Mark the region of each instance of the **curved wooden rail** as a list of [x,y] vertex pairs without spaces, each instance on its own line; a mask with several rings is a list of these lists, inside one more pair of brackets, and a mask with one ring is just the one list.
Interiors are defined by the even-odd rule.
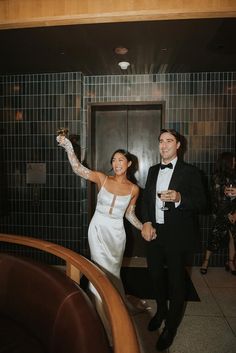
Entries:
[[114,353],[140,353],[140,351],[136,334],[133,324],[126,308],[120,296],[107,277],[100,269],[87,259],[71,250],[50,242],[30,237],[7,234],[0,233],[0,242],[5,242],[23,245],[41,250],[54,255],[62,259],[66,262],[67,275],[74,280],[77,275],[76,281],[78,282],[79,274],[76,270],[85,275],[86,278],[94,285],[101,297],[103,302],[105,305],[111,327],[114,349]]

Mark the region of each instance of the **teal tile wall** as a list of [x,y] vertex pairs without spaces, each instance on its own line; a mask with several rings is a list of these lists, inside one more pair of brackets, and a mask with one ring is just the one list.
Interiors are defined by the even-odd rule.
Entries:
[[[6,215],[0,217],[0,232],[31,236],[58,243],[74,250],[79,251],[84,240],[80,237],[82,224],[81,215],[81,204],[84,196],[79,178],[74,177],[68,164],[65,152],[57,146],[56,137],[57,129],[62,126],[68,127],[70,131],[74,133],[79,145],[81,116],[82,75],[78,73],[57,73],[53,74],[18,75],[0,77],[0,94],[1,98],[0,111],[0,144],[7,184],[7,196],[9,209]],[[26,170],[28,163],[43,163],[46,167],[46,183],[27,184]],[[20,249],[20,253],[30,252],[34,250]],[[8,248],[12,246],[4,246]]]
[[[41,238],[61,244],[88,256],[87,231],[88,222],[87,215],[87,182],[81,180],[73,174],[63,150],[57,147],[55,140],[56,131],[59,126],[67,126],[75,136],[81,158],[85,158],[87,149],[87,140],[88,104],[92,102],[165,101],[165,126],[177,129],[188,139],[188,149],[184,159],[198,166],[209,180],[213,166],[219,154],[223,151],[235,151],[236,89],[236,73],[230,72],[190,73],[145,75],[93,76],[83,76],[81,72],[68,73],[20,75],[0,76],[0,136],[1,158],[4,172],[7,177],[9,213],[0,217],[0,232],[28,235]],[[46,184],[26,184],[26,167],[28,163],[46,163]],[[201,216],[201,248],[195,257],[195,264],[200,264],[202,251],[206,246],[210,231],[211,223],[211,216]],[[221,251],[212,258],[212,265],[223,265],[226,255],[225,251]],[[25,253],[23,249],[13,250]]]
[[[230,72],[204,72],[202,73],[185,73],[148,75],[92,76],[84,78],[84,87],[83,102],[84,112],[83,116],[86,124],[86,110],[88,103],[103,102],[150,101],[160,102],[165,101],[165,126],[176,129],[185,136],[188,142],[187,151],[185,155],[185,160],[190,163],[197,165],[202,171],[206,178],[208,184],[213,168],[214,164],[219,154],[223,151],[235,151],[236,117],[236,73]],[[211,216],[203,216],[201,219],[201,247],[195,257],[195,265],[200,264],[202,260],[202,253],[206,246],[211,227]],[[226,252],[223,250],[213,256],[211,260],[212,265],[220,265],[224,264]]]

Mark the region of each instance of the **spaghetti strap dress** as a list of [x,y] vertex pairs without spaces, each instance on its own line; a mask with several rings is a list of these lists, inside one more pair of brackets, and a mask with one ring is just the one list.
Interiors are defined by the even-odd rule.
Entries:
[[[123,291],[120,287],[122,287],[120,279],[120,273],[126,242],[126,235],[124,225],[124,214],[130,202],[132,191],[127,195],[116,195],[108,191],[105,187],[106,178],[97,196],[97,203],[95,212],[89,226],[88,235],[89,246],[90,248],[91,260],[99,266],[103,270],[104,270],[117,289]],[[91,285],[90,284],[90,289],[94,292]]]

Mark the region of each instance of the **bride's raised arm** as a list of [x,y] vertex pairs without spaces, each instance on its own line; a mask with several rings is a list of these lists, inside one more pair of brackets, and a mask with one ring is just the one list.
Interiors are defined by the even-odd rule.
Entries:
[[93,171],[82,165],[80,161],[78,159],[75,153],[71,142],[68,138],[61,134],[59,134],[56,139],[59,145],[60,146],[64,148],[67,153],[68,159],[72,168],[74,172],[74,173],[83,178],[93,182],[99,185],[102,183],[102,179],[106,176],[102,173],[95,171]]

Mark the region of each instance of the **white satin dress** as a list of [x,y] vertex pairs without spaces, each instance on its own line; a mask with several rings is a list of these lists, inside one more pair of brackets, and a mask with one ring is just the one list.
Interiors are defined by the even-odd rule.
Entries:
[[[97,265],[106,272],[110,279],[119,291],[123,292],[123,287],[120,278],[120,273],[126,241],[126,236],[123,218],[131,199],[132,189],[130,194],[122,196],[114,194],[106,190],[105,186],[106,179],[97,196],[97,203],[95,212],[89,226],[88,236],[91,258]],[[96,292],[94,289],[90,284],[90,289],[94,292]]]

